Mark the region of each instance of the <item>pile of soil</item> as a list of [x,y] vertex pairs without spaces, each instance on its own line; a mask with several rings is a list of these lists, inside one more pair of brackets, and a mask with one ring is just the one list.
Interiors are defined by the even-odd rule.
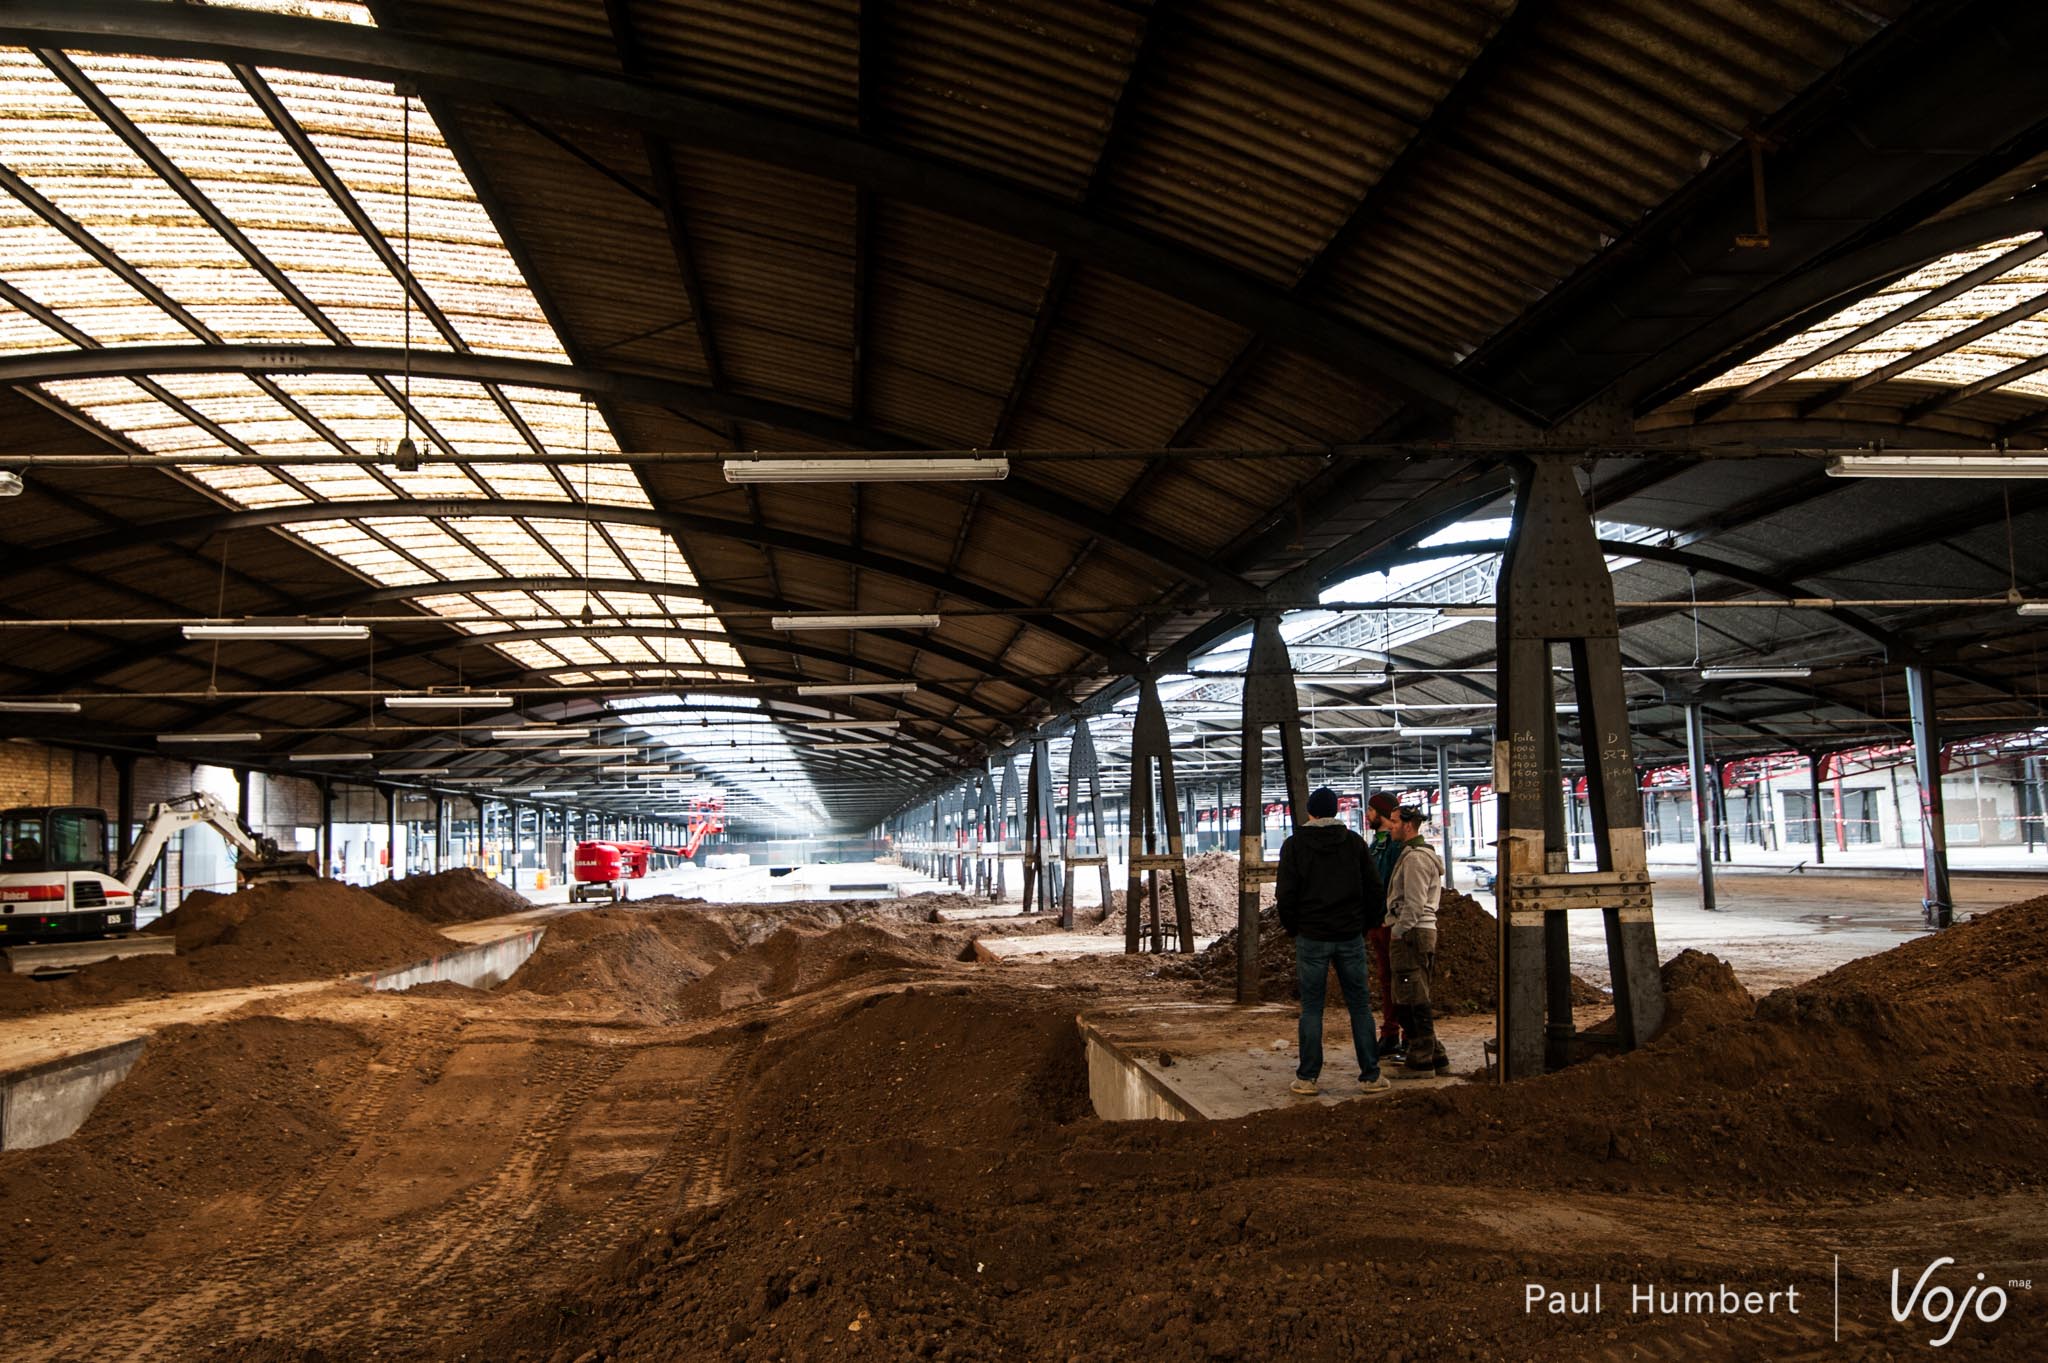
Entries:
[[[1236,853],[1212,851],[1187,858],[1190,906],[1195,936],[1206,937],[1233,931],[1238,925],[1240,861]],[[1113,889],[1109,906],[1085,926],[1087,930],[1109,934],[1124,933],[1127,887]],[[1159,901],[1162,925],[1171,933],[1176,921],[1170,876],[1161,873]],[[1147,893],[1140,901],[1141,925],[1150,926],[1150,899]],[[1274,895],[1273,884],[1261,885],[1261,908],[1272,906]],[[1081,868],[1073,874],[1095,875],[1091,868]]]
[[539,948],[505,986],[504,992],[551,996],[588,993],[598,1005],[660,1019],[681,1015],[682,990],[740,950],[740,943],[721,924],[694,910],[613,907],[566,915],[550,920]]
[[758,1002],[789,997],[858,975],[895,970],[930,969],[944,958],[872,923],[852,922],[821,933],[786,926],[727,960],[682,990],[678,1001],[686,1017],[707,1017]]
[[[1433,994],[1434,1009],[1439,1015],[1491,1011],[1497,1006],[1499,958],[1498,919],[1469,896],[1448,888],[1442,893],[1437,914],[1437,955]],[[1299,998],[1293,940],[1281,928],[1276,909],[1261,912],[1259,934],[1261,997],[1270,1001]],[[1166,966],[1161,974],[1195,981],[1203,991],[1234,991],[1237,977],[1237,936],[1234,929],[1189,961]],[[1574,1003],[1594,1004],[1606,1001],[1607,994],[1576,976],[1572,977]],[[1339,997],[1333,973],[1330,998]]]
[[468,922],[528,911],[535,907],[525,897],[472,867],[459,867],[433,874],[412,876],[378,883],[369,890],[372,895],[432,923]]
[[149,933],[176,936],[177,955],[111,960],[90,965],[59,981],[37,982],[21,976],[0,976],[0,1014],[44,1011],[119,1002],[191,990],[233,988],[344,975],[400,965],[459,949],[460,944],[433,931],[413,916],[361,890],[328,880],[262,882],[227,896],[199,892],[148,928]]
[[[103,1242],[150,1239],[181,1259],[194,1251],[183,1212],[205,1208],[211,1220],[238,1205],[254,1220],[271,1194],[350,1137],[340,1115],[373,1050],[357,1031],[333,1023],[254,1017],[200,1026],[172,1025],[153,1034],[129,1076],[104,1097],[75,1136],[48,1146],[0,1153],[0,1205],[6,1205],[10,1256],[20,1268],[54,1258],[56,1272],[72,1254]],[[132,1211],[139,1202],[151,1208],[148,1223],[137,1225]]]
[[[1562,1215],[1559,1193],[1642,1193],[1733,1227],[1742,1214],[1775,1222],[1819,1199],[1925,1193],[1971,1198],[2040,1187],[2048,1158],[2048,903],[2009,910],[1771,997],[1752,1017],[1725,962],[1687,952],[1664,969],[1679,1026],[1641,1049],[1502,1088],[1469,1084],[1329,1107],[1302,1105],[1222,1123],[1083,1122],[1085,1078],[1071,1055],[1071,1002],[1052,993],[949,986],[869,1000],[762,1047],[734,1148],[746,1162],[746,1196],[683,1216],[591,1272],[575,1289],[473,1339],[470,1356],[566,1363],[593,1346],[606,1358],[1019,1358],[1584,1359],[1602,1350],[1586,1324],[1527,1317],[1517,1285],[1523,1281],[1686,1280],[1704,1255],[1765,1280],[1796,1273],[1811,1299],[1826,1300],[1827,1281],[1804,1244],[1737,1235],[1725,1244],[1687,1234],[1600,1260],[1576,1252],[1560,1221],[1555,1248],[1531,1250],[1540,1236],[1426,1238],[1415,1226],[1447,1209],[1484,1227],[1536,1194]],[[2039,1322],[2012,1316],[1966,1341],[1970,1357],[2029,1358]],[[1883,1283],[1843,1265],[1849,1311],[1864,1321],[1882,1319]],[[1357,1171],[1398,1171],[1355,1200],[1332,1190]],[[1705,1357],[1783,1356],[1737,1336]],[[1599,1323],[1609,1341],[1639,1326],[1618,1313]],[[1618,1358],[1668,1330],[1607,1349]]]

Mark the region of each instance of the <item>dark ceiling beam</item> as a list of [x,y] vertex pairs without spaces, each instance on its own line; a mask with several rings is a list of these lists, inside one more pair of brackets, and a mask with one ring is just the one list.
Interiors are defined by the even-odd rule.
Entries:
[[[446,352],[351,346],[250,346],[196,343],[187,345],[124,346],[41,352],[0,360],[0,385],[29,385],[80,379],[193,373],[286,374],[292,373],[401,374],[408,370],[417,376],[578,392],[597,398],[678,406],[812,436],[837,449],[914,449],[921,444],[794,405],[727,393],[677,381],[551,362]],[[1255,589],[1204,557],[1159,536],[1116,523],[1103,513],[1026,477],[985,485],[989,495],[1026,506],[1149,559],[1223,594],[1255,594]]]
[[2048,7],[1991,0],[1916,4],[1756,129],[1775,148],[1766,153],[1771,246],[1762,252],[1736,243],[1754,229],[1755,205],[1747,146],[1734,143],[1709,167],[1478,351],[1460,370],[1555,422],[1611,390],[1640,406],[1649,385],[1633,372],[1655,365],[1670,378],[1672,351],[1701,356],[1698,337],[1772,285],[1907,230],[2036,153],[2048,139],[2034,55],[2048,45]]
[[1226,263],[1014,184],[830,128],[722,104],[660,85],[558,63],[503,55],[377,28],[208,6],[165,5],[146,0],[18,0],[0,15],[0,41],[24,46],[115,52],[317,71],[414,86],[430,93],[605,117],[690,145],[860,187],[1069,255],[1273,338],[1349,374],[1446,409],[1466,402],[1501,411],[1507,407],[1438,360],[1419,355],[1354,323],[1312,307]]
[[[686,512],[617,506],[476,498],[446,501],[399,499],[292,505],[170,519],[0,554],[0,579],[96,556],[256,527],[286,527],[308,521],[333,520],[339,513],[352,518],[421,517],[456,519],[471,516],[529,516],[547,519],[588,519],[651,527],[677,534],[703,534],[793,551],[844,564],[849,563],[982,606],[1002,610],[1034,610],[1031,604],[919,564],[867,552],[856,554],[844,544],[777,528],[760,529],[744,522]],[[1143,662],[1121,645],[1058,618],[1039,618],[1033,626],[1089,654],[1099,654],[1118,667],[1141,667]]]
[[[1524,0],[1508,15],[1381,174],[1363,192],[1344,221],[1302,269],[1290,292],[1305,301],[1326,288],[1336,265],[1349,255],[1368,228],[1380,221],[1433,156],[1508,58],[1521,53],[1538,21],[1555,7],[1554,0]],[[1167,443],[1170,447],[1188,443],[1256,369],[1269,341],[1265,336],[1250,337]],[[1113,515],[1131,506],[1167,469],[1157,461],[1148,466],[1119,499]]]

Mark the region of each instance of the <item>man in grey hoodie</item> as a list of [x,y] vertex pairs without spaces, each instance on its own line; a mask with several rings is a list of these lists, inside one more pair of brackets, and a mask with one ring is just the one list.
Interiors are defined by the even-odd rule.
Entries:
[[1450,1064],[1434,1032],[1431,998],[1436,950],[1436,918],[1441,893],[1443,864],[1437,852],[1422,836],[1428,815],[1414,806],[1402,806],[1394,817],[1393,838],[1402,846],[1386,887],[1395,1001],[1401,1015],[1401,1029],[1407,1041],[1403,1067],[1408,1070],[1446,1072]]

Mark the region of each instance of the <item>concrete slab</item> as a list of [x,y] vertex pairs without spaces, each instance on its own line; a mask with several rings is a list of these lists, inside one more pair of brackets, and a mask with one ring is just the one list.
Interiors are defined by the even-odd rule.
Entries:
[[[1124,938],[1120,935],[1060,932],[1010,937],[980,938],[973,943],[976,958],[982,962],[995,964],[1026,958],[1053,958],[1124,954]],[[1212,936],[1196,938],[1196,951],[1204,949],[1217,939]]]
[[122,937],[82,941],[37,943],[10,946],[0,952],[10,973],[37,974],[67,972],[104,960],[149,955],[173,955],[176,950],[175,937],[161,935],[136,934]]
[[1495,1029],[1492,1016],[1442,1018],[1437,1031],[1453,1063],[1449,1076],[1410,1072],[1388,1064],[1381,1069],[1393,1086],[1386,1095],[1365,1095],[1357,1088],[1358,1065],[1350,1042],[1348,1016],[1339,1009],[1325,1010],[1323,1093],[1309,1098],[1288,1091],[1298,1065],[1298,1006],[1292,1003],[1252,1005],[1172,1001],[1135,1004],[1083,1014],[1076,1018],[1089,1058],[1091,1095],[1099,1115],[1108,1120],[1222,1120],[1298,1103],[1332,1104],[1355,1099],[1377,1101],[1393,1094],[1465,1082],[1459,1076],[1484,1070],[1483,1044]]
[[47,1145],[75,1133],[103,1095],[127,1075],[145,1047],[145,1039],[137,1038],[0,1074],[0,1151]]
[[1047,919],[1050,915],[1026,914],[1021,904],[991,904],[984,907],[961,909],[940,909],[933,912],[933,920],[939,922],[965,922],[1001,919]]
[[446,981],[473,988],[489,988],[509,978],[533,954],[545,933],[545,928],[535,927],[402,967],[361,977],[362,984],[375,991],[399,991],[432,982]]

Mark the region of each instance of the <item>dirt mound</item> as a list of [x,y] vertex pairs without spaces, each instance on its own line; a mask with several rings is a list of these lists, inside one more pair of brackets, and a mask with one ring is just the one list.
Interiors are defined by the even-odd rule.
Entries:
[[1746,1018],[1754,1012],[1755,1001],[1726,960],[1688,947],[1662,965],[1659,972],[1667,1007],[1666,1032],[1682,1026],[1694,1026]]
[[368,891],[377,898],[433,923],[468,922],[528,911],[535,906],[525,897],[471,867],[460,867],[428,875],[418,875],[378,883]]
[[[1196,937],[1207,937],[1235,930],[1238,922],[1240,861],[1236,853],[1218,851],[1199,854],[1187,859],[1191,916]],[[1083,929],[1106,934],[1122,934],[1125,930],[1125,905],[1127,886],[1113,889],[1109,907],[1097,916],[1079,915]],[[1175,927],[1175,909],[1170,878],[1162,874],[1159,897],[1161,922],[1170,935]],[[1148,893],[1140,902],[1141,926],[1150,927],[1150,899]],[[1269,883],[1261,886],[1261,906],[1270,907],[1274,900],[1274,886]],[[1094,875],[1090,868],[1082,868],[1074,874]]]
[[508,984],[505,990],[552,997],[587,992],[596,1005],[663,1017],[679,1015],[683,990],[740,949],[740,944],[722,925],[693,909],[614,908],[575,913],[550,920],[539,948]]
[[229,896],[195,895],[149,930],[177,938],[178,955],[111,960],[85,967],[64,980],[38,983],[19,976],[0,976],[0,1014],[80,1007],[191,990],[229,988],[338,976],[409,963],[457,949],[461,945],[429,929],[412,916],[363,891],[327,880],[262,882]]
[[[219,1232],[223,1215],[257,1219],[270,1195],[348,1138],[339,1113],[364,1072],[372,1049],[359,1033],[333,1023],[253,1017],[202,1026],[173,1025],[154,1034],[128,1077],[105,1096],[75,1136],[47,1147],[0,1153],[0,1203],[7,1207],[11,1259],[19,1268],[53,1259],[49,1270],[60,1271],[67,1257],[106,1242],[127,1246],[132,1239],[157,1238],[183,1260],[205,1248],[182,1212],[206,1206],[205,1229]],[[140,1201],[151,1207],[151,1226],[137,1227],[130,1211]]]
[[928,969],[938,964],[937,956],[874,924],[854,922],[820,933],[786,927],[731,957],[683,990],[679,1000],[686,1016],[707,1017],[752,1003],[788,997],[860,974],[903,969]]

